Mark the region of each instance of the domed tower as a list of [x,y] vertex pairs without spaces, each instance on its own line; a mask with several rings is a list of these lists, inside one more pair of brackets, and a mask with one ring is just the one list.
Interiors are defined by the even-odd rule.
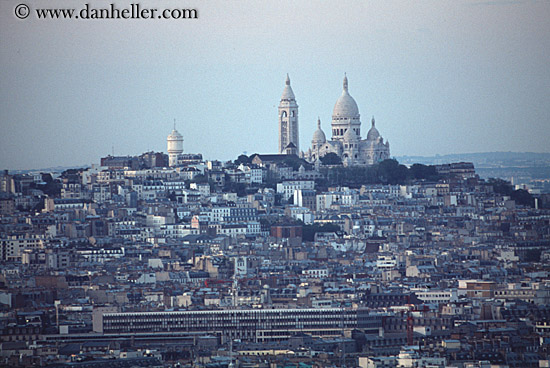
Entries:
[[326,137],[321,127],[321,123],[320,118],[318,118],[317,125],[317,129],[314,133],[311,143],[312,143],[311,149],[309,150],[310,154],[310,159],[315,162],[320,158],[321,154],[321,150],[322,146],[326,143]]
[[376,127],[375,126],[375,120],[373,115],[371,122],[371,127],[368,132],[367,135],[367,140],[370,141],[377,141],[379,137],[380,139],[380,134]]
[[286,153],[286,149],[290,143],[293,143],[297,152],[299,152],[299,138],[298,115],[298,106],[296,102],[294,94],[290,85],[290,80],[288,74],[287,75],[285,85],[278,109],[279,117],[279,153],[283,154]]
[[167,138],[167,149],[169,156],[169,167],[173,167],[177,165],[177,160],[179,155],[183,154],[183,137],[176,129],[174,123],[174,129]]
[[349,93],[348,88],[348,81],[347,76],[344,76],[342,95],[337,100],[333,110],[332,121],[332,139],[338,141],[342,141],[344,135],[348,130],[352,130],[353,134],[360,138],[360,116],[357,104],[353,98]]
[[375,125],[375,121],[374,116],[371,121],[371,127],[368,132],[366,140],[364,142],[364,150],[367,164],[372,165],[376,163],[384,160],[390,158],[390,151],[389,142],[386,141],[385,144],[383,139]]
[[312,144],[314,148],[323,144],[326,142],[326,138],[325,134],[322,129],[321,126],[320,118],[318,118],[317,125],[317,130],[314,132],[312,140]]

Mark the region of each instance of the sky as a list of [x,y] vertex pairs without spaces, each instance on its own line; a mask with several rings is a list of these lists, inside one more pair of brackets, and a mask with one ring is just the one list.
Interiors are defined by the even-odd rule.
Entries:
[[[142,8],[197,8],[198,19],[95,19],[36,19],[36,7],[83,8],[87,2],[96,8],[109,7],[110,1],[72,0],[0,0],[0,169],[35,169],[56,166],[81,166],[96,163],[105,155],[137,155],[151,150],[166,152],[166,138],[176,121],[177,130],[184,136],[184,152],[201,153],[207,159],[230,160],[243,153],[276,153],[278,140],[277,109],[288,72],[299,108],[300,150],[309,148],[318,117],[328,138],[333,106],[341,92],[344,72],[349,80],[349,91],[359,106],[364,136],[374,115],[379,133],[390,142],[391,156],[503,151],[550,152],[550,0],[420,0],[416,1],[370,0],[339,1],[141,0],[112,1],[120,9],[139,3]],[[14,13],[18,4],[27,4],[31,12],[27,19],[18,19]]]

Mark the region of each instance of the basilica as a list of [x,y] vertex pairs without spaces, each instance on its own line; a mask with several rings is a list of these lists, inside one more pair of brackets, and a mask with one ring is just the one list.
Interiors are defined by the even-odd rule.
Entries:
[[322,129],[320,120],[317,121],[317,129],[313,135],[310,148],[305,152],[300,152],[298,142],[298,124],[297,113],[298,107],[287,76],[286,84],[279,108],[279,145],[280,153],[293,154],[300,154],[303,158],[312,163],[319,164],[320,159],[330,152],[339,156],[345,166],[360,166],[371,165],[384,160],[390,158],[389,142],[384,140],[375,126],[375,121],[373,116],[366,139],[361,139],[361,124],[358,106],[348,90],[348,81],[346,75],[344,77],[342,94],[337,100],[333,110],[331,126],[332,138],[328,141]]

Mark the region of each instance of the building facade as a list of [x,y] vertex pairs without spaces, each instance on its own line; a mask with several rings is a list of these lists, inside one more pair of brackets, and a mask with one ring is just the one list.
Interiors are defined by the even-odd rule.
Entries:
[[361,124],[359,110],[355,101],[348,91],[348,80],[345,75],[343,83],[343,90],[334,107],[331,126],[332,134],[331,140],[327,140],[325,134],[322,129],[320,119],[317,121],[317,130],[314,132],[311,147],[304,155],[305,159],[312,163],[318,163],[321,158],[330,153],[334,153],[341,158],[342,162],[345,166],[352,166],[371,165],[384,160],[390,158],[390,153],[389,142],[384,140],[375,126],[375,121],[373,116],[371,123],[371,127],[368,132],[366,139],[361,139]]
[[167,149],[169,156],[169,166],[172,167],[177,166],[178,160],[181,155],[182,155],[183,151],[183,137],[176,129],[174,123],[174,129],[167,138]]
[[113,334],[175,333],[182,332],[192,334],[212,334],[246,341],[261,342],[285,340],[296,334],[305,333],[320,337],[334,337],[341,336],[342,332],[358,328],[367,331],[377,332],[382,325],[382,315],[370,314],[367,309],[329,308],[305,308],[303,309],[249,309],[155,312],[115,313],[105,313],[93,317],[99,320],[93,322],[97,332],[105,334]]
[[299,150],[299,137],[298,114],[298,108],[293,91],[290,85],[290,80],[288,74],[287,75],[285,85],[278,109],[279,117],[279,154],[298,154]]

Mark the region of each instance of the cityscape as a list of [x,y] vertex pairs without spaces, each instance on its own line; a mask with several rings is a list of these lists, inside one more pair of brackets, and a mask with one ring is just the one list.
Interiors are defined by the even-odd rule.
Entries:
[[481,177],[472,161],[423,164],[408,156],[406,165],[392,157],[388,140],[382,136],[388,123],[371,117],[363,140],[360,110],[352,94],[353,79],[344,74],[341,92],[334,88],[335,101],[328,137],[319,118],[310,142],[300,144],[299,106],[287,74],[273,124],[278,129],[278,152],[243,154],[230,161],[204,159],[201,152],[187,152],[185,129],[180,133],[176,122],[166,138],[166,152],[149,151],[135,156],[106,155],[88,167],[46,171],[3,171],[0,177],[0,342],[0,365],[8,367],[385,367],[550,367],[550,177],[527,172],[511,177]]
[[550,1],[546,0],[286,0],[268,1],[246,0],[0,0],[0,368],[550,368],[550,67]]

